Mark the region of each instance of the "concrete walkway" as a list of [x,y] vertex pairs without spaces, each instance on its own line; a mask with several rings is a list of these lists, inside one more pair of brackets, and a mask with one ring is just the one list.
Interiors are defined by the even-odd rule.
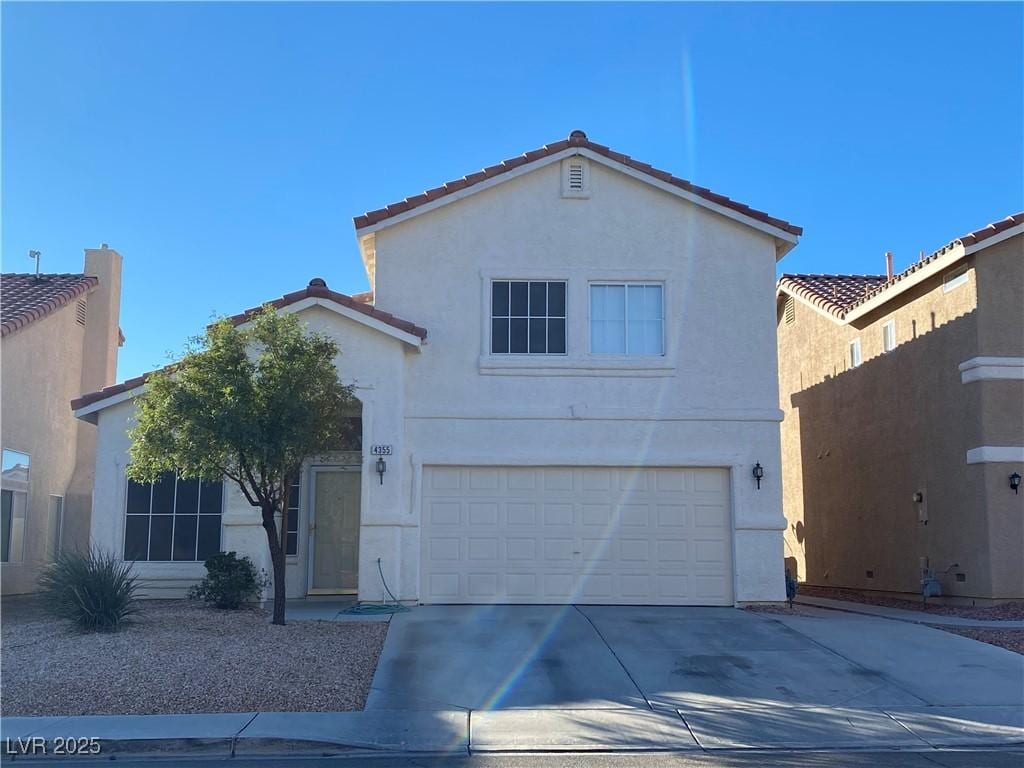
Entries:
[[499,710],[490,712],[381,710],[333,713],[261,713],[133,716],[11,717],[0,720],[0,734],[7,757],[41,752],[45,743],[51,750],[55,739],[98,739],[101,756],[165,752],[234,756],[302,752],[331,753],[357,751],[456,754],[495,752],[525,752],[779,750],[895,749],[921,751],[954,747],[1010,748],[1024,744],[1024,719],[1018,706],[974,707],[834,708],[816,707],[748,706],[687,712],[639,710]]
[[932,614],[925,612],[825,598],[798,595],[794,602],[798,604],[921,624],[956,627],[977,628],[1024,629],[1024,620],[984,620]]

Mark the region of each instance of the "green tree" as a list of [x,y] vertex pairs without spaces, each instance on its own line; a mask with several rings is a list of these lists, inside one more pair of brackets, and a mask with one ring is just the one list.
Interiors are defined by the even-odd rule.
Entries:
[[136,423],[130,431],[132,442],[127,476],[138,482],[153,482],[162,472],[177,471],[181,477],[233,481],[250,504],[260,509],[273,565],[274,606],[273,624],[285,624],[285,559],[286,525],[277,526],[277,518],[288,506],[289,478],[299,471],[304,458],[338,449],[349,436],[351,421],[346,418],[356,404],[351,388],[340,384],[334,360],[339,351],[337,344],[327,337],[305,332],[295,315],[279,314],[268,304],[242,329],[225,318],[208,327],[205,334],[192,340],[178,363],[149,377],[145,391],[137,400]]

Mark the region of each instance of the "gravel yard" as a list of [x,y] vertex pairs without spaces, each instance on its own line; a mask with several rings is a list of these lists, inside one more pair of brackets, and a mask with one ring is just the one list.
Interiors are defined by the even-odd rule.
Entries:
[[986,620],[1024,620],[1024,601],[1015,601],[983,607],[959,605],[940,604],[933,601],[925,604],[920,600],[910,600],[875,594],[865,594],[852,590],[804,585],[799,586],[799,595],[850,601],[863,604],[883,606],[908,610],[923,611],[934,615],[949,616]]
[[1018,629],[947,627],[937,627],[947,631],[1000,647],[1024,655],[1024,630]]
[[284,627],[271,625],[267,613],[261,610],[221,611],[188,601],[146,601],[132,623],[115,634],[80,634],[70,623],[55,619],[30,601],[4,601],[2,619],[2,715],[158,714],[163,713],[275,711],[329,711],[362,710],[387,631],[387,622],[291,621]]
[[816,618],[820,618],[820,613],[815,609],[795,603],[791,609],[788,605],[782,605],[756,604],[743,607],[749,612],[775,615],[802,616]]

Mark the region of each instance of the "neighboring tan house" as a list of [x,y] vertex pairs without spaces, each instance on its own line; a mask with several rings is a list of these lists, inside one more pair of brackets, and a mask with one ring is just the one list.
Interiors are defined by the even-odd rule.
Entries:
[[782,428],[787,561],[803,581],[815,585],[921,594],[923,577],[937,578],[945,595],[981,599],[1024,598],[1024,496],[1012,488],[1012,476],[1024,471],[1024,216],[1019,213],[955,240],[895,276],[887,253],[889,275],[783,275],[778,284],[777,301],[780,386],[785,417]]
[[[362,438],[339,455],[306,461],[288,522],[288,596],[348,591],[373,602],[384,596],[379,568],[399,599],[429,603],[603,603],[724,605],[784,599],[779,420],[774,314],[775,262],[796,244],[801,229],[603,147],[575,131],[571,137],[355,219],[356,234],[372,291],[372,304],[332,291],[320,280],[275,302],[341,345],[336,365],[361,402]],[[267,546],[257,513],[231,485],[162,481],[151,489],[125,480],[133,399],[146,387],[144,377],[80,398],[72,405],[80,418],[99,423],[93,542],[134,561],[151,594],[177,595],[203,573],[202,558],[220,548],[248,554],[269,571]],[[765,475],[758,485],[752,470],[760,463]]]
[[0,297],[2,401],[0,408],[0,439],[2,443],[2,516],[0,520],[0,582],[4,595],[34,592],[41,566],[52,560],[60,549],[83,549],[88,546],[95,457],[96,428],[77,419],[68,411],[68,397],[115,382],[120,333],[121,255],[105,246],[85,251],[85,266],[83,274],[0,274]]

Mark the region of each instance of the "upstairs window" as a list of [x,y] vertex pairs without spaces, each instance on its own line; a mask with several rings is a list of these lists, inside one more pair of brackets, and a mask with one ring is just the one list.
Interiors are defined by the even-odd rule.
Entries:
[[962,265],[947,272],[943,277],[943,292],[949,292],[957,287],[966,283],[968,279],[968,269],[966,265]]
[[858,338],[849,343],[849,363],[851,368],[855,368],[861,365],[862,362],[861,347],[860,339]]
[[155,483],[143,484],[128,480],[124,550],[124,559],[130,561],[203,561],[220,551],[223,483],[179,478],[174,472],[164,473]]
[[591,287],[591,352],[595,354],[614,354],[659,356],[664,354],[664,306],[662,285],[651,283],[593,283]]
[[889,320],[882,326],[882,340],[883,352],[889,352],[896,348],[896,328],[894,320]]
[[498,280],[492,282],[491,313],[491,339],[490,350],[492,354],[566,354],[566,283],[562,281],[520,281]]

